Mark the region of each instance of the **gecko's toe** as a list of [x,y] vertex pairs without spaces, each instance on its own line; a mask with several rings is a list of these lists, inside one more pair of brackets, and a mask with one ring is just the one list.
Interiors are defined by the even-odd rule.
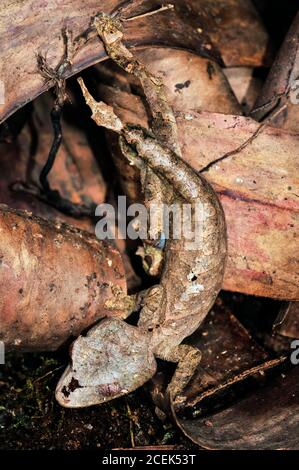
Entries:
[[145,336],[144,332],[137,327],[132,326],[118,319],[105,319],[90,330],[86,336],[80,336],[73,344],[71,352],[72,364],[67,367],[56,388],[56,398],[62,406],[73,408],[82,407],[98,404],[126,394],[136,389],[152,377],[156,370],[156,362],[150,347],[149,338]]

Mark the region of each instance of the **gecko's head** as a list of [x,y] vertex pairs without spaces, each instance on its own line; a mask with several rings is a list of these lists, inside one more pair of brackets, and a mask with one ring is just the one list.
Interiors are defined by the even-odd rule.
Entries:
[[130,325],[119,319],[105,319],[90,330],[86,336],[80,336],[73,344],[71,350],[72,363],[67,367],[56,388],[56,399],[62,406],[72,408],[84,407],[102,403],[126,394],[136,389],[145,383],[156,373],[156,362],[150,344],[150,339],[141,328]]
[[93,20],[93,25],[96,29],[100,37],[104,40],[105,44],[110,45],[123,38],[123,26],[121,20],[117,18],[110,16],[105,13],[101,12],[96,15]]

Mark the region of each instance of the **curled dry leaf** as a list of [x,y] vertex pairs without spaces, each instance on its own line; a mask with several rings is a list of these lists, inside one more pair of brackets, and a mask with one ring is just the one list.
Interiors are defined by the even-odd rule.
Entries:
[[71,336],[75,336],[99,319],[108,316],[122,316],[126,308],[117,306],[116,301],[126,297],[126,282],[124,270],[119,252],[106,243],[97,240],[89,234],[64,224],[55,224],[22,211],[16,211],[1,205],[0,216],[1,240],[0,244],[1,272],[0,281],[1,303],[0,315],[1,323],[0,339],[5,342],[6,348],[24,351],[55,350]]
[[[220,196],[225,211],[228,228],[229,255],[224,286],[229,290],[282,299],[298,299],[298,274],[294,254],[298,252],[298,241],[296,235],[298,225],[298,162],[297,153],[299,138],[298,134],[294,134],[269,127],[241,151],[233,156],[213,165],[204,174],[214,186]],[[183,150],[186,159],[195,169],[200,170],[228,152],[238,148],[242,143],[247,141],[260,126],[248,118],[217,115],[209,115],[202,113],[180,127],[184,120],[183,116],[177,121],[185,143]]]

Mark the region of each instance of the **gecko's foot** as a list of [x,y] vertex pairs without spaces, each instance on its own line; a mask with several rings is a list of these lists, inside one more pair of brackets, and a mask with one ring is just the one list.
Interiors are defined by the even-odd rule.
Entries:
[[52,81],[54,82],[63,78],[64,73],[72,66],[72,61],[74,53],[73,48],[73,38],[72,31],[65,26],[62,30],[62,37],[64,45],[64,50],[61,58],[58,64],[54,67],[50,66],[48,62],[46,57],[40,52],[36,53],[38,71],[43,77],[47,81]]
[[175,395],[177,396],[173,397],[170,398],[172,405],[176,411],[177,412],[178,412],[186,407],[187,397],[183,395]]
[[72,363],[67,367],[56,388],[56,399],[62,406],[72,408],[84,407],[99,404],[126,394],[138,388],[150,379],[156,371],[156,361],[150,347],[149,339],[140,328],[130,325],[121,320],[109,318],[102,321],[90,330],[86,336],[80,336],[73,344],[71,350]]
[[40,74],[44,79],[46,84],[54,85],[55,89],[56,101],[61,108],[63,105],[69,98],[66,91],[65,74],[71,69],[72,65],[72,60],[74,53],[73,49],[73,45],[72,32],[68,28],[64,27],[62,30],[62,36],[64,44],[64,51],[60,61],[59,62],[56,67],[52,67],[48,62],[46,56],[38,52],[36,56],[37,58],[37,67]]

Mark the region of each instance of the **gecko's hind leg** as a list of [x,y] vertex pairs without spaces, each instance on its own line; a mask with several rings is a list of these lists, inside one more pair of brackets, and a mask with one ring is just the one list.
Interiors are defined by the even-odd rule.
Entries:
[[177,363],[177,366],[174,374],[167,388],[166,393],[170,401],[172,401],[176,408],[182,406],[186,399],[183,393],[185,388],[188,384],[193,376],[201,361],[202,354],[200,350],[192,346],[185,344],[181,344],[165,354],[158,354],[157,357],[164,360]]

